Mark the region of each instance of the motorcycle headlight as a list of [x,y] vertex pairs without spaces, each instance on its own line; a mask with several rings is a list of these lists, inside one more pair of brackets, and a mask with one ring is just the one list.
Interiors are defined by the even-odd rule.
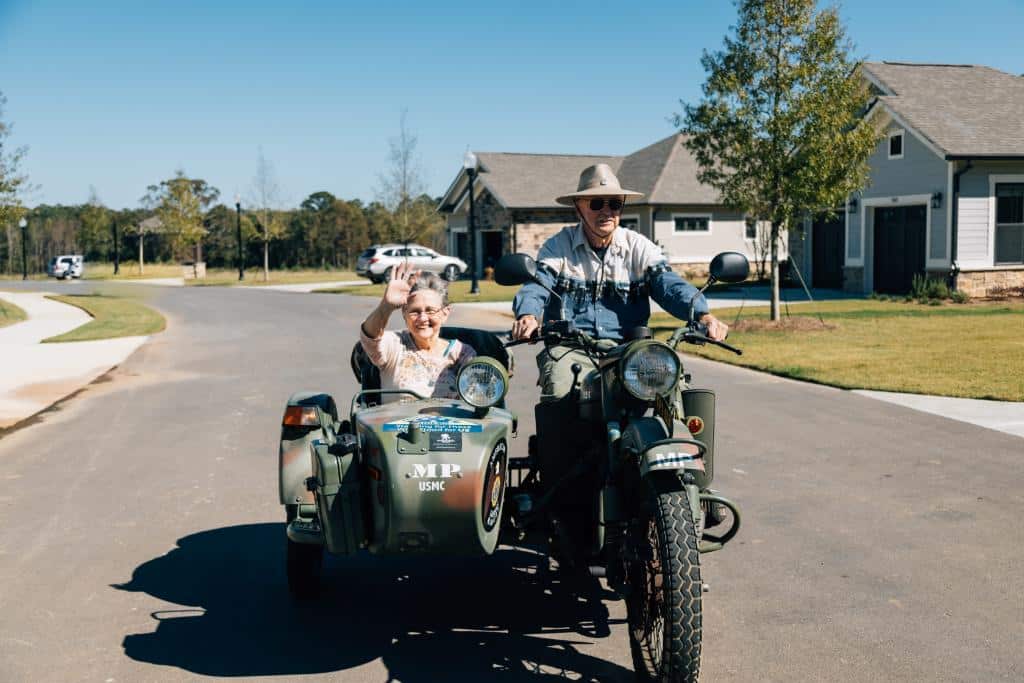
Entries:
[[478,357],[473,359],[460,370],[457,384],[459,394],[463,401],[478,408],[488,408],[497,404],[504,398],[508,387],[508,379],[504,367],[497,361],[488,357]]
[[637,346],[622,359],[621,376],[623,384],[629,393],[639,399],[649,401],[660,395],[668,394],[677,384],[679,372],[679,360],[675,352],[666,345],[659,343],[646,343]]

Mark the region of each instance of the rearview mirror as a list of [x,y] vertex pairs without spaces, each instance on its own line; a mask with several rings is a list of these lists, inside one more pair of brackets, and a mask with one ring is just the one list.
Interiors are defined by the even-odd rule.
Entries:
[[509,254],[501,257],[496,266],[494,273],[495,281],[501,285],[521,285],[535,280],[537,268],[536,261],[527,254]]
[[737,283],[745,281],[749,274],[749,262],[745,255],[738,252],[722,252],[715,256],[709,266],[710,277],[715,281],[727,283]]

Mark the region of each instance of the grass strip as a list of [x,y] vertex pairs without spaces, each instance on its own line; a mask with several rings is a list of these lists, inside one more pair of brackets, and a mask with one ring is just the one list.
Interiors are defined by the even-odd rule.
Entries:
[[22,321],[27,319],[27,315],[24,310],[14,304],[0,298],[0,328]]
[[[1024,302],[930,306],[917,304],[854,300],[790,306],[790,314],[798,317],[779,325],[767,322],[767,308],[745,309],[728,342],[744,350],[742,357],[715,347],[680,346],[680,350],[715,360],[756,369],[782,376],[849,389],[866,389],[982,399],[1024,401]],[[680,323],[667,314],[657,314],[650,323],[657,337],[666,338]],[[715,316],[733,326],[739,308],[716,310]]]
[[64,334],[44,339],[42,343],[85,341],[154,334],[163,330],[166,325],[166,320],[159,312],[132,299],[98,294],[84,294],[82,295],[55,295],[47,298],[80,308],[90,315],[93,320]]
[[[471,281],[461,280],[449,284],[449,302],[454,303],[485,302],[511,302],[515,294],[519,290],[519,286],[502,286],[492,281],[479,281],[480,294],[474,295],[470,294]],[[321,289],[315,291],[319,293],[344,294],[382,298],[385,288],[384,284],[374,285]]]
[[[204,279],[196,279],[184,280],[187,286],[254,286],[342,281],[361,279],[353,271],[321,269],[269,270],[269,281],[264,282],[262,268],[252,267],[245,270],[245,279],[239,282],[237,268],[208,268]],[[108,262],[86,262],[84,279],[117,281],[146,279],[183,278],[186,269],[182,264],[162,263],[147,263],[144,267],[144,272],[140,273],[137,261],[122,261],[117,275],[113,275],[113,264]]]

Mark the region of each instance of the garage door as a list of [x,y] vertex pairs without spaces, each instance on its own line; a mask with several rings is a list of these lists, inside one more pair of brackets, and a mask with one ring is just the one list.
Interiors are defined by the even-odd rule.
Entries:
[[874,291],[885,293],[900,294],[910,292],[913,276],[925,271],[925,259],[926,205],[893,207],[877,207],[874,212]]
[[843,288],[843,265],[845,245],[845,230],[844,221],[841,214],[832,220],[817,219],[812,226],[812,243],[813,259],[812,278],[814,287],[831,288]]

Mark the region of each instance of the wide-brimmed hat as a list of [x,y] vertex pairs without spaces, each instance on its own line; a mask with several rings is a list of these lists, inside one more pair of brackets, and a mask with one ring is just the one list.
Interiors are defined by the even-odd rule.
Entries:
[[575,198],[602,196],[623,196],[627,202],[632,198],[638,198],[644,196],[642,193],[622,188],[618,179],[608,164],[600,163],[585,168],[580,174],[577,192],[563,195],[556,198],[556,202],[564,205],[573,206]]

